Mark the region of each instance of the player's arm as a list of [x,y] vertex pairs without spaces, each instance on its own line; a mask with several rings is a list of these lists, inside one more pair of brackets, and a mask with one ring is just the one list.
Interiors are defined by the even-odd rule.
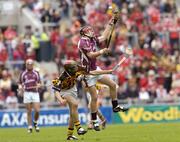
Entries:
[[123,57],[118,63],[118,64],[113,67],[112,69],[108,70],[98,70],[90,71],[89,74],[94,75],[108,74],[111,74],[118,69],[123,62],[127,59],[127,57]]
[[22,72],[19,77],[18,85],[17,92],[19,93],[16,93],[20,96],[23,96],[24,90],[23,81],[22,76]]
[[112,68],[111,70],[98,70],[90,71],[89,74],[92,75],[98,75],[105,74],[109,74],[113,73],[113,72]]
[[100,50],[99,51],[93,52],[87,52],[86,55],[90,58],[96,58],[104,54],[106,54],[110,52],[110,50],[106,48]]
[[106,40],[109,36],[114,27],[117,22],[119,13],[117,11],[117,13],[113,15],[113,16],[110,20],[104,31],[101,36],[98,37],[99,42],[102,42]]
[[23,85],[19,83],[18,86],[17,90],[18,94],[17,92],[18,96],[23,96],[24,90]]
[[103,42],[104,41],[108,38],[113,27],[113,24],[108,24],[105,29],[101,36],[98,37],[99,42]]
[[61,97],[60,92],[55,90],[54,92],[55,96],[60,104],[65,104],[66,102],[66,100],[65,99]]
[[42,87],[43,85],[41,81],[40,75],[38,71],[37,70],[38,77],[37,75],[37,80],[36,87],[34,88],[38,89]]

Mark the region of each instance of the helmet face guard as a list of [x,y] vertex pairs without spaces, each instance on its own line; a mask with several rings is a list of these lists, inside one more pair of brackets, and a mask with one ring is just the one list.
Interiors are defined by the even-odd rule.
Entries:
[[84,27],[80,30],[80,34],[83,36],[86,36],[90,38],[94,38],[95,36],[93,28],[90,26],[86,26]]

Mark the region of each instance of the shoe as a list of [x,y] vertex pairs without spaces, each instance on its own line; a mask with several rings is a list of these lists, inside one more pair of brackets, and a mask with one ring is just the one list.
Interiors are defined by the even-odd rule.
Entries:
[[40,132],[40,128],[38,126],[37,122],[33,122],[35,129],[36,132]]
[[113,107],[113,112],[124,112],[129,110],[130,109],[125,107],[118,105],[114,108]]
[[85,135],[83,134],[87,133],[87,129],[86,131],[85,129],[81,127],[77,130],[77,134],[80,135]]
[[100,129],[98,121],[94,121],[92,122],[93,126],[93,129],[96,131],[100,131]]
[[69,136],[68,135],[67,140],[78,140],[78,138],[76,136],[72,135],[73,136]]
[[103,129],[107,128],[106,127],[106,118],[105,120],[101,122],[102,128]]
[[32,128],[28,128],[27,132],[30,133],[34,132],[33,131],[33,129]]

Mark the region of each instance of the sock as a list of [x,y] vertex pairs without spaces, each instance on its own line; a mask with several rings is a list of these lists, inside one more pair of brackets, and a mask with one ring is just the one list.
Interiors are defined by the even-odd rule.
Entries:
[[92,114],[91,112],[91,119],[92,121],[97,120],[97,112],[93,112]]
[[118,104],[118,101],[116,100],[112,100],[112,105],[114,109]]
[[67,135],[68,137],[73,135],[74,128],[68,128]]
[[28,129],[32,129],[32,125],[30,125],[29,124]]
[[104,121],[105,119],[105,118],[99,109],[97,112],[97,114],[101,121]]
[[78,122],[74,122],[74,124],[77,130],[80,128],[81,128],[81,126],[80,121],[76,121]]

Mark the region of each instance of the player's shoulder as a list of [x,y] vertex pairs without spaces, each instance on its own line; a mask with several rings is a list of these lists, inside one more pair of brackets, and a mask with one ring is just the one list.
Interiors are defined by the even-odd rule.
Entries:
[[68,75],[66,71],[63,71],[59,76],[59,80],[63,80],[68,77]]
[[27,74],[27,70],[24,70],[20,72],[20,76],[24,76],[23,75]]
[[91,41],[87,38],[86,37],[82,37],[79,41],[79,47],[83,47],[85,45],[89,42]]

